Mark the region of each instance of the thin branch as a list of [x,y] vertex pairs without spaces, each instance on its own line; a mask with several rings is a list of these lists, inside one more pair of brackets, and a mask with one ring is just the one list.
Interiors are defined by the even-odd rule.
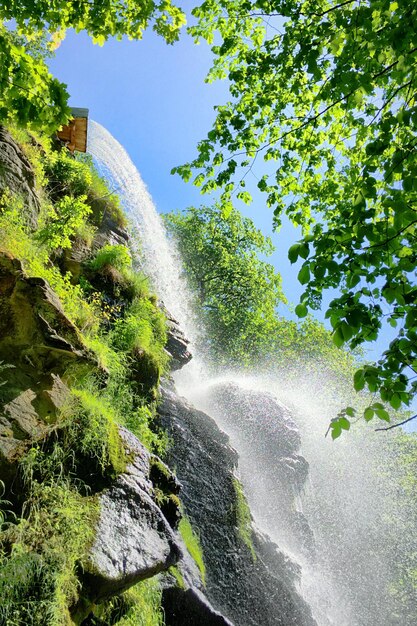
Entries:
[[417,414],[415,414],[415,415],[401,422],[395,424],[388,427],[382,428],[376,428],[375,431],[387,431],[396,428],[405,424],[417,418]]
[[367,250],[385,246],[386,244],[395,239],[413,225],[417,223],[417,219],[412,221],[392,236],[380,243],[374,244],[373,244],[362,249]]

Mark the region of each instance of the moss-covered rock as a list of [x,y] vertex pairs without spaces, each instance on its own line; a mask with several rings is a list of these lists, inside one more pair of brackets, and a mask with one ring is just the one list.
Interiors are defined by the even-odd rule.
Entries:
[[40,200],[35,188],[35,174],[32,165],[21,147],[4,127],[0,125],[0,195],[5,191],[17,193],[25,200],[25,217],[28,223],[34,228],[37,223],[37,219],[40,207]]

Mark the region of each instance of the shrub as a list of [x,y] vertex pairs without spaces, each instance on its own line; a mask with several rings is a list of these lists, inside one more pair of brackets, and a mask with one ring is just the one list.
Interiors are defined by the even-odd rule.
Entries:
[[164,617],[161,605],[162,591],[158,581],[155,577],[146,580],[137,584],[121,595],[114,597],[98,605],[94,609],[94,616],[89,619],[90,626],[106,626],[110,624],[116,626],[164,626]]
[[[141,272],[135,271],[132,267],[132,261],[128,247],[121,245],[105,245],[98,251],[93,259],[87,264],[90,271],[97,272],[106,281],[111,284],[113,292],[117,295],[122,295],[130,301],[149,296],[149,291],[148,280]],[[94,283],[94,276],[90,276],[91,279]]]
[[127,462],[127,457],[118,428],[118,416],[114,407],[102,397],[92,391],[85,389],[73,389],[72,393],[76,401],[74,405],[74,414],[69,425],[70,436],[73,441],[74,449],[84,456],[91,458],[98,465],[98,469],[103,476],[107,475],[113,477],[125,471]]
[[75,198],[71,196],[64,196],[54,205],[49,205],[41,212],[39,224],[39,229],[36,234],[36,238],[50,250],[52,251],[59,248],[66,249],[72,247],[72,238],[79,232],[81,232],[86,222],[87,217],[91,212],[90,206],[86,204],[86,195]]
[[47,189],[50,196],[55,201],[66,195],[76,196],[87,195],[91,187],[93,179],[90,169],[86,164],[77,160],[66,150],[60,150],[54,151],[50,150],[44,156],[43,162],[45,174],[47,178]]
[[123,245],[109,245],[104,246],[100,249],[98,251],[93,259],[89,263],[89,267],[94,271],[99,271],[108,266],[116,268],[119,272],[123,272],[131,268],[132,260],[128,248]]
[[22,220],[23,203],[19,198],[6,193],[0,199],[0,248],[9,253],[20,260],[27,275],[45,278],[57,294],[69,319],[75,323],[81,330],[96,329],[99,321],[94,308],[86,302],[81,289],[78,285],[71,285],[71,274],[62,275],[57,267],[53,266],[50,262],[48,249],[37,240],[35,235],[29,232]]
[[70,608],[77,602],[79,591],[79,583],[77,575],[77,565],[83,561],[94,538],[94,529],[98,515],[98,504],[93,498],[83,498],[66,483],[46,485],[33,481],[28,486],[29,494],[22,517],[15,526],[4,533],[12,546],[8,553],[0,551],[0,595],[2,599],[0,607],[0,623],[21,626],[69,626],[72,622],[70,616]]

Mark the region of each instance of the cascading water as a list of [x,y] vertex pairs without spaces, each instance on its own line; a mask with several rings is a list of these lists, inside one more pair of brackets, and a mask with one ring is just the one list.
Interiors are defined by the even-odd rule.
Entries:
[[193,316],[185,283],[181,276],[181,264],[173,246],[167,239],[165,229],[161,219],[157,212],[151,197],[137,169],[120,143],[101,125],[90,119],[88,130],[88,150],[95,160],[98,170],[109,181],[111,189],[119,195],[123,207],[140,242],[140,248],[137,252],[145,274],[149,277],[156,292],[170,312],[177,318],[182,327],[188,331],[190,340],[197,334],[193,328]]
[[[227,433],[238,452],[241,477],[256,523],[264,530],[302,566],[302,593],[312,608],[318,626],[411,626],[412,622],[406,621],[392,609],[388,600],[386,587],[390,577],[390,559],[396,558],[386,545],[386,532],[392,537],[398,531],[392,521],[393,496],[388,492],[376,451],[380,445],[375,434],[368,431],[336,444],[323,437],[328,420],[340,409],[328,391],[331,381],[309,375],[306,380],[301,370],[290,372],[275,372],[273,376],[243,378],[230,374],[220,381],[204,379],[203,371],[194,358],[194,365],[187,366],[176,382],[180,392],[199,408],[212,415]],[[192,298],[181,275],[181,264],[172,244],[167,239],[163,224],[140,176],[123,147],[100,124],[89,122],[89,149],[103,175],[109,180],[121,198],[123,207],[140,237],[141,261],[145,272],[150,276],[157,294],[178,320],[191,341],[197,336],[192,313]],[[240,421],[236,407],[213,400],[213,389],[218,390],[231,383],[242,390],[242,397],[250,391],[271,393],[292,410],[288,425],[291,431],[294,419],[301,433],[302,451],[310,466],[309,478],[303,494],[292,493],[297,504],[295,514],[282,514],[284,500],[288,498],[282,480],[277,479],[278,464],[292,472],[297,454],[285,464],[285,453],[278,463],[274,447],[274,424],[266,417],[266,423],[249,424],[252,431]],[[307,520],[314,533],[316,556],[300,547],[299,534],[294,527],[294,520]]]

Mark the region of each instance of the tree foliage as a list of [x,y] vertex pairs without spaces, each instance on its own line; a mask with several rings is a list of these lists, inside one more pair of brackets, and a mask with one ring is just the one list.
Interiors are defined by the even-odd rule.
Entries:
[[37,54],[33,55],[30,51],[30,46],[28,42],[8,29],[0,23],[0,123],[4,124],[12,122],[24,127],[35,129],[42,129],[46,132],[52,132],[68,120],[69,110],[67,106],[68,94],[64,85],[51,75],[46,64]]
[[125,34],[131,39],[141,39],[144,30],[150,26],[169,43],[175,42],[185,21],[184,13],[169,0],[158,2],[144,2],[137,0],[122,0],[67,2],[63,0],[12,0],[6,3],[0,2],[0,123],[16,122],[22,126],[51,133],[69,120],[68,95],[65,85],[51,75],[43,58],[64,37],[67,28],[73,28],[78,32],[84,30],[91,36],[94,42],[101,45],[110,37],[121,39]]
[[205,332],[200,339],[201,347],[216,365],[231,365],[235,368],[255,366],[278,370],[302,363],[305,370],[310,364],[315,371],[319,363],[321,369],[346,380],[346,375],[352,372],[352,356],[345,351],[341,352],[335,348],[326,329],[310,316],[298,323],[280,316],[277,309],[286,302],[281,287],[281,278],[272,265],[265,260],[274,250],[271,241],[260,232],[249,218],[243,217],[237,209],[230,207],[226,212],[219,206],[210,207],[190,208],[182,214],[172,213],[165,216],[166,226],[176,241],[183,260],[186,276],[196,296],[199,320],[203,321]]
[[[283,0],[207,0],[193,11],[198,23],[190,29],[196,40],[203,39],[212,45],[215,61],[207,79],[229,78],[231,101],[218,107],[214,127],[199,145],[196,160],[175,170],[186,180],[196,171],[194,181],[206,193],[220,188],[223,202],[236,198],[249,202],[251,196],[245,189],[245,176],[249,171],[258,178],[257,188],[266,194],[266,204],[274,210],[275,225],[279,227],[283,213],[302,228],[302,239],[288,250],[291,262],[302,261],[297,279],[306,287],[296,311],[301,317],[322,305],[322,293],[331,287],[341,294],[331,300],[326,313],[332,326],[335,345],[354,347],[376,339],[387,322],[397,331],[377,363],[365,365],[354,376],[355,390],[368,389],[395,409],[410,404],[417,390],[417,332],[416,286],[417,164],[416,41],[417,5],[406,0],[348,0],[343,2]],[[368,410],[367,419],[379,414]]]
[[25,33],[32,34],[46,29],[51,32],[64,31],[69,28],[73,28],[78,32],[84,30],[93,38],[94,42],[101,44],[111,36],[120,39],[126,34],[130,39],[141,39],[144,30],[152,24],[153,30],[163,37],[169,44],[178,39],[180,29],[185,23],[184,13],[169,0],[145,2],[141,0],[97,0],[70,2],[63,0],[12,0],[0,5],[0,20],[15,20],[19,28]]
[[200,303],[207,333],[210,338],[211,352],[220,361],[246,361],[255,359],[262,350],[262,346],[268,345],[270,334],[275,322],[275,310],[278,304],[284,300],[281,288],[281,279],[270,263],[260,260],[258,254],[269,255],[273,252],[272,242],[260,232],[249,218],[245,218],[234,208],[227,214],[218,206],[212,207],[190,208],[184,213],[172,213],[165,216],[166,224],[176,240],[186,268],[187,275]]

